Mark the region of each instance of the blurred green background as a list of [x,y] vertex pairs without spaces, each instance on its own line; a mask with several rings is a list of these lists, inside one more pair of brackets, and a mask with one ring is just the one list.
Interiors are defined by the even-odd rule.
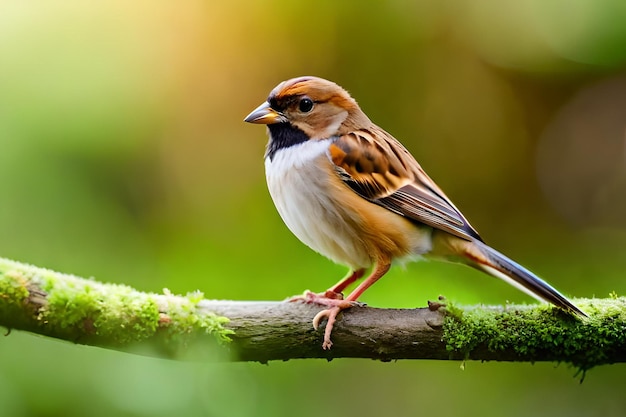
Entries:
[[[358,2],[342,1],[293,2],[238,0],[224,2],[32,1],[6,0],[0,3],[0,236],[0,256],[149,291],[203,291],[209,298],[279,300],[307,289],[325,290],[346,272],[299,243],[282,224],[265,189],[262,157],[266,139],[262,128],[241,122],[278,82],[298,75],[319,75],[347,87],[374,121],[400,139],[492,245],[528,266],[568,295],[586,297],[626,293],[626,94],[626,3],[620,0],[544,1],[487,0]],[[546,364],[469,363],[463,372],[456,362],[404,361],[390,364],[361,360],[303,360],[268,364],[197,364],[150,359],[13,332],[0,340],[0,416],[256,416],[379,415],[412,416],[426,413],[441,416],[619,416],[626,412],[623,364],[592,369],[581,386],[570,367]],[[362,298],[379,307],[416,307],[441,294],[462,304],[533,301],[505,284],[467,268],[437,263],[421,263],[395,268]]]

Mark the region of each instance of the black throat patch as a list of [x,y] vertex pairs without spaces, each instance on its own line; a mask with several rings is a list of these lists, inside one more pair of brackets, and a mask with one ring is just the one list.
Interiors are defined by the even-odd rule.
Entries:
[[273,124],[269,124],[268,127],[270,134],[270,138],[266,149],[265,158],[269,157],[271,161],[278,150],[290,147],[307,141],[310,139],[305,132],[293,126],[289,123],[277,123]]

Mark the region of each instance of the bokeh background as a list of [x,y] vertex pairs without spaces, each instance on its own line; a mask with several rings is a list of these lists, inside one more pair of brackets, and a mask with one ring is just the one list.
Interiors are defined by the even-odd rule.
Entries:
[[[524,0],[259,2],[253,0],[160,2],[136,1],[2,1],[0,11],[0,256],[158,293],[164,286],[179,294],[198,289],[213,299],[279,300],[308,288],[323,291],[346,272],[299,243],[281,222],[265,189],[262,157],[266,140],[263,128],[241,122],[278,82],[298,75],[317,75],[337,81],[354,95],[371,118],[402,141],[491,244],[531,268],[569,295],[585,297],[626,293],[626,5],[622,0]],[[0,339],[0,416],[292,416],[343,415],[618,416],[626,414],[623,364],[592,369],[581,386],[570,367],[546,364],[468,363],[464,371],[455,363],[421,361],[388,363],[359,360],[300,360],[266,365],[185,363],[145,358],[16,333]],[[442,294],[461,304],[533,301],[503,283],[460,266],[420,262],[394,269],[362,298],[372,306],[415,308]]]

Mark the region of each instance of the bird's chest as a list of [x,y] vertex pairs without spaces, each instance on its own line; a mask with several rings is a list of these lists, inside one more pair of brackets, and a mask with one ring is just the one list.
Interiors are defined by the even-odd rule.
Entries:
[[357,231],[351,226],[357,221],[350,209],[338,201],[336,189],[339,181],[333,171],[326,153],[331,140],[311,141],[278,151],[272,159],[267,158],[265,163],[268,188],[279,214],[291,232],[310,248],[338,262],[357,267],[367,266],[372,262],[366,250],[358,245]]

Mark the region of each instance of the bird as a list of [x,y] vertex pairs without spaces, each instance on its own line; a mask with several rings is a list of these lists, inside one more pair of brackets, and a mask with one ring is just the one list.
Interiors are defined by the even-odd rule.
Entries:
[[[322,294],[306,291],[300,299],[326,307],[312,319],[315,330],[326,319],[322,349],[331,349],[331,332],[340,311],[362,304],[357,300],[366,290],[388,272],[394,261],[404,262],[425,258],[464,264],[501,279],[541,301],[547,302],[575,316],[586,318],[586,314],[552,286],[519,264],[487,245],[475,229],[403,145],[390,134],[372,122],[346,90],[334,82],[314,76],[302,76],[281,82],[270,93],[267,99],[245,118],[244,122],[266,125],[269,138],[265,152],[265,170],[268,189],[278,213],[290,231],[304,244],[333,261],[350,267],[348,275]],[[369,275],[345,298],[342,293],[347,287],[363,277],[369,269]]]

